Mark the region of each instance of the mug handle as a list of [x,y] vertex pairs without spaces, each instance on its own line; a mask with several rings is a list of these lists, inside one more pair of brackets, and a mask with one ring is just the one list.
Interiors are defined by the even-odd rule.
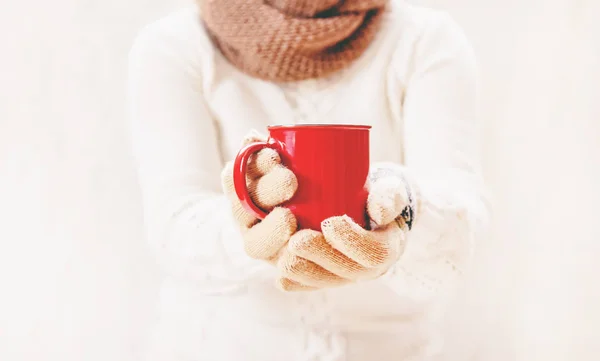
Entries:
[[253,202],[248,190],[246,180],[246,176],[248,165],[248,161],[251,155],[256,153],[265,148],[270,148],[280,152],[282,147],[277,141],[270,140],[266,142],[257,142],[249,144],[241,149],[238,153],[234,161],[233,178],[234,186],[236,194],[243,207],[257,218],[262,220],[266,217],[268,213],[261,209]]

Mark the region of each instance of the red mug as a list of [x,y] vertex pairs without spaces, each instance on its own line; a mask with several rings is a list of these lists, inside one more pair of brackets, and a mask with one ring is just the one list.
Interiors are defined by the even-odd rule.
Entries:
[[369,136],[370,126],[360,125],[341,125],[326,124],[322,125],[280,125],[268,127],[269,137],[267,141],[252,143],[240,150],[236,157],[234,165],[234,184],[237,196],[245,208],[259,219],[264,219],[268,213],[254,204],[250,197],[246,182],[247,164],[250,156],[264,148],[271,148],[278,152],[284,165],[294,173],[298,180],[298,189],[292,199],[282,205],[290,209],[297,219],[298,229],[310,229],[321,231],[321,221],[333,216],[347,215],[360,225],[366,227],[367,223],[366,210],[367,193],[365,186],[369,170]]

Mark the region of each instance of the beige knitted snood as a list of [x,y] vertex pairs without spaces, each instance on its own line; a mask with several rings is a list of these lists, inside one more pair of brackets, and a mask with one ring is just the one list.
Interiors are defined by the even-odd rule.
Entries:
[[377,31],[388,0],[199,0],[203,21],[215,44],[230,62],[245,73],[268,81],[287,82],[323,77],[346,67],[360,56],[366,50]]

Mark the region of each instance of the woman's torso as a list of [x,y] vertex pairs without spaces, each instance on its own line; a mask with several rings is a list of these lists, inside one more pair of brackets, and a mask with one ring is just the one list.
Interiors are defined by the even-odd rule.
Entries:
[[[431,330],[426,327],[425,307],[406,296],[400,296],[376,281],[350,287],[300,294],[283,294],[273,287],[273,276],[267,268],[263,278],[245,289],[208,295],[189,281],[168,279],[164,282],[160,300],[160,316],[150,352],[152,360],[273,361],[395,361],[422,360],[431,350]],[[422,31],[435,20],[436,12],[397,3],[386,16],[381,31],[365,54],[349,68],[327,79],[305,81],[294,84],[276,84],[264,82],[242,74],[225,60],[212,45],[202,27],[196,9],[184,9],[152,25],[155,31],[163,32],[180,54],[182,65],[192,67],[200,74],[203,99],[218,129],[223,160],[232,160],[249,128],[264,131],[268,125],[287,123],[336,123],[373,125],[371,136],[371,161],[403,161],[402,104],[406,85],[410,80],[412,51]]]

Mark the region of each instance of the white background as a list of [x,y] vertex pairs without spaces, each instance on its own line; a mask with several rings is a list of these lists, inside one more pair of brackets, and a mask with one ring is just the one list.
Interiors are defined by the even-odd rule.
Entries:
[[[142,240],[139,197],[129,155],[125,119],[124,86],[127,52],[137,28],[187,2],[159,0],[53,0],[0,1],[0,31],[0,360],[14,361],[31,360],[74,361],[134,360],[141,350],[157,285],[157,273]],[[517,360],[600,360],[600,343],[597,338],[600,322],[600,234],[596,222],[600,216],[600,104],[594,102],[600,94],[600,4],[591,0],[435,0],[419,2],[449,10],[465,29],[479,55],[482,77],[481,119],[485,126],[485,172],[495,199],[495,230],[478,249],[474,272],[455,308],[448,327],[450,360],[496,361]]]

